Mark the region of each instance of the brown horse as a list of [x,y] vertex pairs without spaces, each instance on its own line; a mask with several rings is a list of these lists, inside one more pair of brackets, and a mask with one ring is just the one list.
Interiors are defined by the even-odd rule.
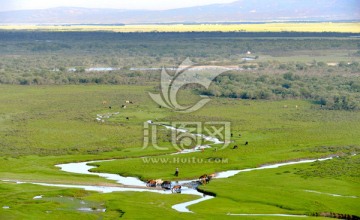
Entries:
[[200,175],[199,180],[200,182],[205,185],[207,182],[208,184],[208,176],[209,175],[205,174],[201,176]]
[[173,194],[174,192],[177,193],[181,193],[181,186],[179,185],[175,185],[171,190]]
[[215,177],[216,174],[211,174],[209,175],[205,174],[201,176],[200,175],[199,179],[201,183],[205,185],[205,184],[209,183],[212,178]]
[[156,187],[156,180],[149,180],[148,182],[147,180],[146,186],[149,187]]

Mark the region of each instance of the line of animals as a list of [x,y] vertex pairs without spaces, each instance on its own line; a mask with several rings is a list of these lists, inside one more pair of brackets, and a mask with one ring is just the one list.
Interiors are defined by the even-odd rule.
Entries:
[[[181,190],[182,186],[180,185],[176,185],[172,186],[172,182],[170,181],[164,181],[160,179],[155,179],[157,180],[151,180],[147,181],[146,186],[149,187],[160,187],[166,190],[171,190],[172,193],[181,193]],[[215,177],[215,174],[211,174],[209,175],[205,174],[201,176],[200,176],[198,180],[197,181],[193,181],[190,185],[194,186],[195,184],[195,188],[199,185],[204,185],[208,184],[213,177]]]
[[[238,145],[234,145],[232,149],[238,149]],[[247,141],[243,144],[246,146],[250,143]]]
[[[238,149],[238,145],[234,145],[232,149]],[[250,143],[247,141],[243,144],[246,146]],[[231,133],[231,137],[233,137],[233,133]],[[239,138],[240,137],[243,135],[239,134]]]
[[[134,102],[129,100],[126,100],[125,103],[126,104],[134,104]],[[108,101],[105,101],[105,99],[102,103],[102,105],[106,106],[107,104],[108,106]],[[127,105],[123,105],[125,104],[122,105],[121,106],[122,109],[126,109],[127,107]],[[110,109],[112,109],[112,106],[110,105],[107,107]],[[128,117],[126,117],[126,120],[130,120],[130,118]]]
[[[126,104],[134,104],[134,102],[129,100],[126,100],[125,103]],[[104,105],[108,105],[108,101],[104,101],[103,100],[102,105],[106,106]],[[121,104],[121,108],[126,109],[127,107],[127,105],[123,105],[125,104],[122,105]],[[112,106],[110,105],[107,107],[110,109],[112,109]]]

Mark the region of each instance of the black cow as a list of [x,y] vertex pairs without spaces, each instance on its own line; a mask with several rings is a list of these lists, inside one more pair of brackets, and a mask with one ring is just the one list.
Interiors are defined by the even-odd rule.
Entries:
[[169,190],[171,189],[171,182],[169,181],[164,181],[161,185],[162,188]]

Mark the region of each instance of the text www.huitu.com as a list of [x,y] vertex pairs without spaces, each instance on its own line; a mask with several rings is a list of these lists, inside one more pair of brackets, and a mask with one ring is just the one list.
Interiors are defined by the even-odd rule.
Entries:
[[228,162],[228,158],[212,158],[206,159],[193,157],[189,158],[150,158],[144,157],[146,158],[142,158],[143,162],[143,163],[148,164],[227,164]]

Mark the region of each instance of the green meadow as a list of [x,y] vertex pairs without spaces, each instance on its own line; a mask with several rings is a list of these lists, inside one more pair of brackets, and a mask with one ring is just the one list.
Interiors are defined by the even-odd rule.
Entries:
[[[148,218],[148,214],[141,215],[138,211],[140,206],[144,214],[156,209],[157,215],[178,218],[206,218],[210,215],[215,218],[236,217],[225,215],[229,213],[262,213],[305,214],[310,215],[323,212],[332,212],[359,215],[358,198],[335,197],[303,191],[308,190],[344,195],[359,196],[359,156],[350,157],[350,155],[359,152],[360,138],[360,113],[355,111],[339,111],[321,110],[315,105],[307,101],[295,100],[271,101],[257,101],[215,98],[201,110],[190,114],[181,114],[156,106],[146,93],[154,88],[147,86],[16,86],[1,85],[0,102],[7,104],[0,107],[2,156],[0,160],[0,179],[5,180],[74,184],[108,185],[114,183],[96,176],[64,173],[54,166],[59,163],[100,159],[118,158],[122,160],[98,163],[99,167],[93,171],[116,173],[127,176],[136,176],[144,180],[158,178],[169,179],[192,179],[206,173],[212,173],[226,170],[256,167],[260,165],[304,158],[317,158],[338,155],[342,158],[318,163],[314,168],[312,164],[296,165],[274,169],[242,173],[228,179],[216,179],[201,188],[216,194],[216,198],[189,207],[196,214],[183,214],[171,209],[171,205],[191,200],[196,196],[180,195],[160,195],[153,193],[118,193],[106,194],[23,184],[1,183],[2,196],[1,205],[11,209],[0,209],[0,216],[5,219],[34,218],[38,219],[55,218],[62,212],[69,219],[82,217],[112,219],[124,212],[124,218]],[[168,150],[160,151],[152,147],[142,148],[143,123],[149,119],[160,122],[183,121],[230,121],[234,141],[228,148],[221,150],[207,149],[203,152],[191,154],[168,156],[164,155],[177,151],[164,141],[163,146],[168,146]],[[91,202],[110,211],[103,213],[93,212],[85,213],[69,208],[68,201],[51,200],[60,196],[65,196]],[[181,103],[197,101],[197,95],[183,90],[180,97],[184,97]],[[139,157],[145,155],[153,159],[168,159],[171,163],[147,163]],[[96,121],[96,114],[119,113],[103,123]],[[132,100],[134,104],[125,109],[120,108],[126,100]],[[176,178],[172,175],[176,166],[180,168],[180,176]],[[180,162],[190,160],[194,157],[203,160],[199,163]],[[35,195],[42,195],[50,200],[33,200]],[[341,171],[344,164],[348,164],[348,173]],[[319,170],[325,175],[312,175],[315,170]],[[112,108],[103,105],[102,100],[107,100]],[[269,219],[272,217],[250,217],[256,219]],[[240,147],[235,150],[231,149],[235,145]],[[167,132],[159,126],[159,131]],[[250,142],[246,147],[244,141]],[[340,160],[352,161],[345,163]]]
[[[118,219],[122,217],[129,219],[139,218],[140,219],[149,218],[149,213],[158,210],[152,215],[159,218],[165,216],[172,218],[191,218],[192,214],[180,215],[170,207],[175,204],[185,202],[194,198],[195,196],[184,195],[180,196],[174,195],[160,195],[156,193],[134,193],[130,192],[120,193],[102,194],[80,190],[65,189],[37,186],[29,184],[0,184],[1,198],[1,205],[10,207],[6,209],[1,208],[0,215],[0,219],[94,219]],[[33,199],[33,197],[43,195],[43,199]],[[78,211],[82,208],[87,208],[91,211]],[[105,212],[99,210],[106,209]]]
[[[308,219],[342,218],[355,219],[360,216],[360,80],[360,41],[347,33],[330,33],[274,32],[244,33],[238,32],[128,33],[73,31],[67,32],[59,31],[1,30],[0,38],[0,219],[147,219],[151,218],[182,219],[295,219],[288,216],[265,216],[260,214],[306,215]],[[335,159],[239,173],[227,179],[214,179],[199,188],[217,197],[187,207],[194,213],[181,213],[173,209],[173,205],[199,199],[199,196],[180,194],[165,195],[147,192],[128,192],[106,193],[76,189],[35,185],[30,182],[100,186],[121,186],[117,182],[93,175],[86,175],[62,172],[55,164],[114,159],[106,162],[95,162],[91,171],[137,177],[144,181],[153,179],[174,180],[193,180],[204,174],[211,174],[229,170],[239,170],[284,162],[332,157]],[[197,111],[185,114],[157,105],[147,93],[160,93],[160,67],[176,67],[188,57],[199,66],[216,65],[241,69],[226,72],[214,79],[209,89],[190,84],[181,88],[176,98],[181,106],[191,106],[201,99],[200,95],[207,95],[212,100]],[[230,124],[231,141],[226,148],[216,144],[197,153],[170,155],[179,151],[171,142],[173,133],[160,124],[171,124],[178,122],[226,122]],[[155,140],[144,146],[147,131]],[[149,120],[155,123],[148,128],[143,125]],[[109,68],[113,70],[98,71],[92,68]],[[196,145],[194,140],[184,148],[190,148]],[[179,177],[174,177],[174,171],[179,167]],[[254,214],[247,216],[232,216],[231,214]],[[207,134],[208,130],[202,129],[200,133]],[[212,142],[202,141],[203,146]]]
[[[241,173],[229,179],[216,180],[202,188],[216,193],[218,198],[197,204],[192,207],[195,212],[201,213],[204,208],[209,206],[213,207],[213,212],[248,213],[281,213],[296,214],[317,215],[321,213],[331,212],[336,213],[345,213],[359,216],[359,206],[357,202],[359,195],[359,156],[351,158],[338,158],[333,161],[317,162],[310,164],[281,167],[277,169],[261,170],[250,172]],[[344,197],[328,195],[330,194],[343,195]],[[321,175],[313,175],[316,171]],[[226,205],[214,205],[217,203]]]

